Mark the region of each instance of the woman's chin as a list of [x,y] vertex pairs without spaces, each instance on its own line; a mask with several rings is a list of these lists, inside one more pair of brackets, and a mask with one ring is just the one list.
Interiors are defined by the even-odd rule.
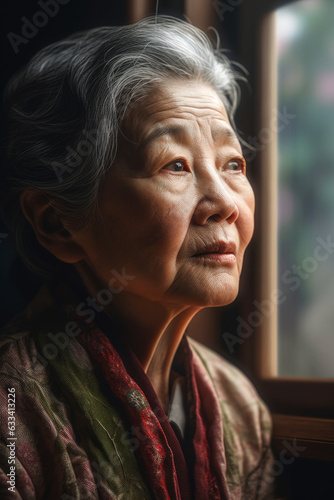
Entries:
[[221,307],[229,304],[233,302],[236,298],[238,294],[239,288],[238,284],[230,284],[228,283],[223,286],[219,286],[213,287],[210,286],[206,287],[203,285],[200,290],[193,289],[189,295],[187,293],[187,297],[182,297],[181,302],[188,302],[188,305],[191,305],[203,307]]
[[225,306],[233,302],[236,298],[238,294],[238,290],[225,290],[220,293],[215,293],[208,297],[205,302],[205,306],[208,307],[220,307]]

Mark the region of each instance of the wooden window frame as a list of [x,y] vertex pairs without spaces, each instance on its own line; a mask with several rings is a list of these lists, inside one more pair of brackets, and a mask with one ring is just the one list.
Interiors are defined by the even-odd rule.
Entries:
[[[211,0],[180,0],[183,8],[185,17],[194,25],[207,32],[209,26],[213,26],[215,23],[215,13],[213,4]],[[127,19],[129,24],[134,23],[148,16],[156,13],[157,6],[159,11],[159,4],[157,4],[158,0],[127,0]]]
[[[271,315],[263,316],[262,325],[254,329],[253,338],[243,344],[243,357],[246,369],[251,376],[259,392],[273,413],[273,445],[278,454],[285,439],[291,442],[297,440],[303,450],[298,452],[300,457],[332,461],[334,457],[334,379],[325,379],[286,377],[277,376],[277,306]],[[277,92],[277,77],[274,40],[274,11],[281,6],[289,4],[292,0],[255,0],[241,4],[242,61],[250,72],[250,82],[254,92],[254,105],[244,119],[246,130],[252,131],[271,130],[272,110],[277,108],[276,98]],[[253,254],[253,287],[249,286],[249,294],[261,302],[270,296],[277,287],[277,133],[272,130],[265,147],[256,156],[252,169],[257,201],[256,225],[258,229]]]
[[127,0],[127,23],[131,24],[135,23],[146,17],[153,14],[155,11],[154,7],[155,3],[153,0]]

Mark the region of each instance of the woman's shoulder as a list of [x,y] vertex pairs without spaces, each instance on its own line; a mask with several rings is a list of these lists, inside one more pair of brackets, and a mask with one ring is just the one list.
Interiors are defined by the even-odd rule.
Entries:
[[250,397],[257,397],[256,390],[250,381],[242,371],[232,363],[228,361],[219,354],[198,341],[191,338],[188,338],[192,350],[201,361],[213,382],[219,384],[223,383],[226,390],[232,389],[235,390],[235,386],[241,390],[245,389]]
[[27,385],[34,384],[39,386],[45,384],[49,378],[44,365],[40,362],[36,344],[28,328],[24,328],[25,322],[20,317],[20,321],[16,321],[3,328],[0,334],[0,372],[3,388],[14,387],[17,392],[25,391]]
[[221,406],[226,414],[232,419],[243,420],[252,421],[256,427],[260,424],[262,431],[270,432],[271,426],[271,418],[267,407],[259,395],[253,384],[241,370],[208,347],[193,339],[189,339],[190,346],[194,354],[197,358],[208,376],[211,380]]
[[[207,347],[195,340],[188,339],[195,358],[195,362],[202,375],[206,380],[206,387],[213,387],[218,405],[221,422],[226,460],[229,465],[226,472],[228,484],[232,498],[240,498],[241,491],[248,493],[247,498],[273,498],[272,493],[273,478],[272,471],[273,456],[270,448],[271,434],[271,417],[267,407],[258,394],[250,380],[235,366]],[[211,401],[211,408],[215,403]],[[204,394],[203,401],[207,398]]]
[[50,295],[46,287],[42,287],[38,293],[25,310],[0,329],[0,372],[3,377],[12,377],[18,380],[32,377],[42,382],[45,367],[41,361],[35,337],[36,326],[42,317],[46,315],[52,321],[49,307],[52,303]]

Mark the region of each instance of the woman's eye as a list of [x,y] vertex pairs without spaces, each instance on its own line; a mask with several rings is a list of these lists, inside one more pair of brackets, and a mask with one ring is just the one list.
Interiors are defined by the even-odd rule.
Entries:
[[174,161],[162,168],[165,170],[176,172],[181,172],[186,170],[186,162],[182,160],[177,160],[175,161]]
[[244,171],[245,163],[243,160],[239,159],[237,160],[232,160],[230,161],[226,164],[227,170],[230,170],[234,172],[242,172]]

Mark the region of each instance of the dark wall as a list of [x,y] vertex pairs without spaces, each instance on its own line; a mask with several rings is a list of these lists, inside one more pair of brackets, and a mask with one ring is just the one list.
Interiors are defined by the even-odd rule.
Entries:
[[[0,89],[2,95],[6,83],[14,73],[27,63],[36,52],[48,44],[55,42],[77,31],[104,25],[117,25],[126,23],[126,2],[118,1],[94,0],[87,1],[77,0],[35,0],[11,2],[7,0],[1,5],[1,42],[2,40]],[[39,287],[39,283],[21,264],[16,252],[15,243],[4,223],[0,220],[0,326],[4,324],[13,316],[23,309]],[[3,102],[1,98],[1,107]]]

